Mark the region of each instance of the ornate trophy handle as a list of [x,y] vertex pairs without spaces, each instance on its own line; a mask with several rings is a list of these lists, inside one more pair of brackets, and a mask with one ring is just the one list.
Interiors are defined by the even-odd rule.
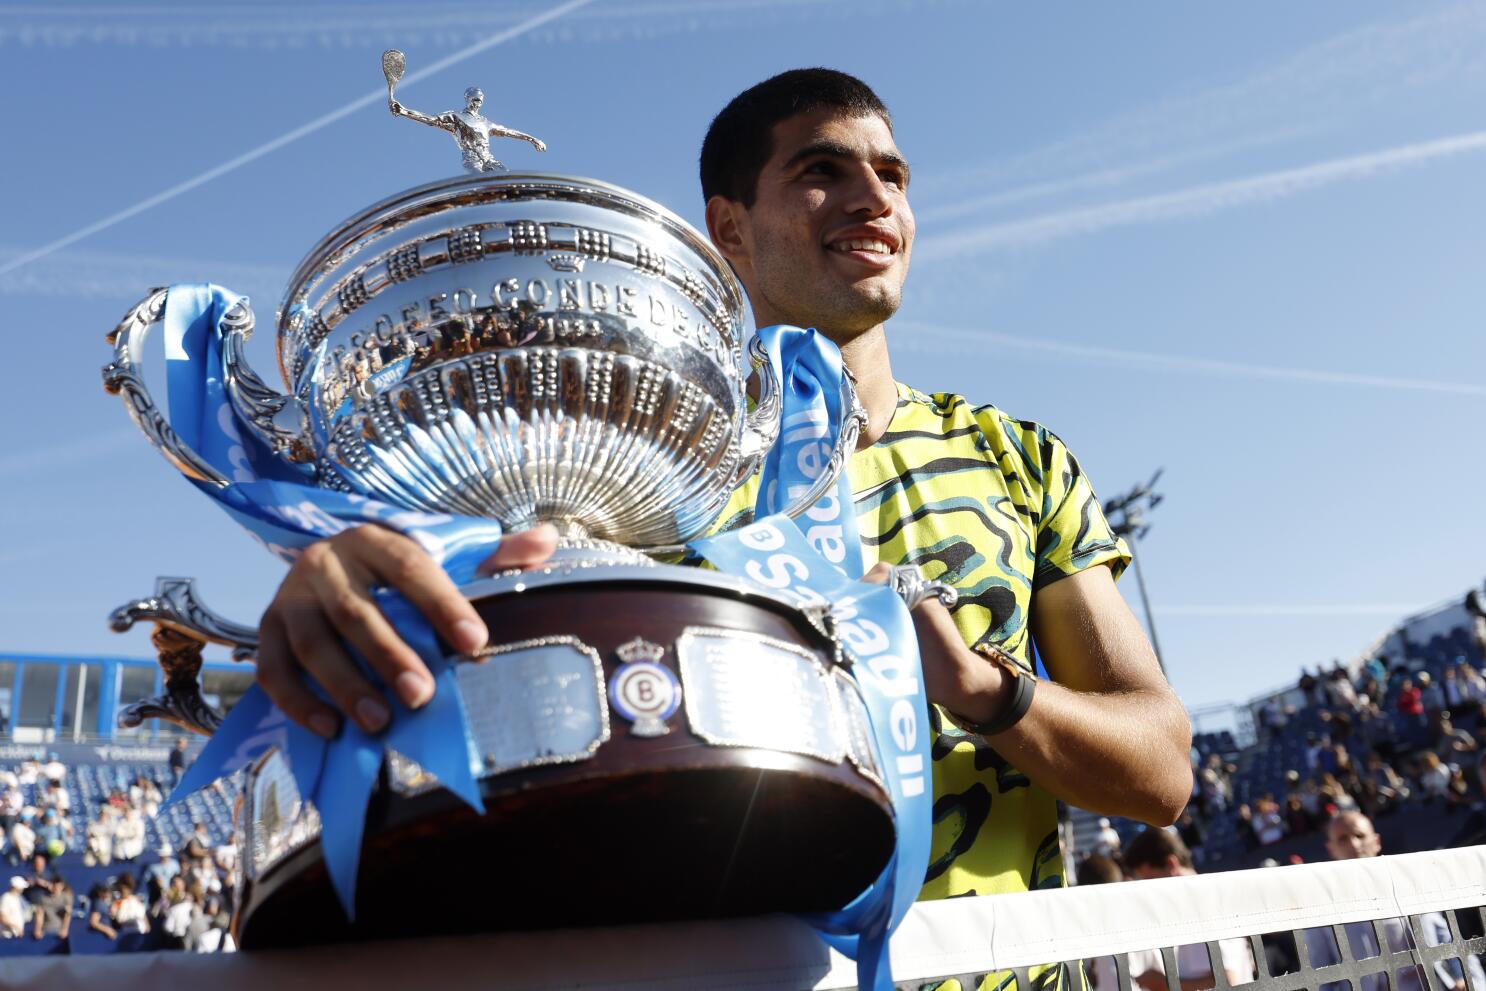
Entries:
[[[861,431],[867,425],[868,417],[857,397],[852,373],[847,369],[841,385],[841,406],[848,411],[828,462],[809,488],[782,510],[790,519],[797,519],[834,485],[855,447]],[[732,485],[734,489],[755,473],[780,434],[783,397],[773,374],[760,374],[760,398],[754,410],[747,419],[742,443],[742,457]],[[768,368],[772,364],[756,336],[750,342],[749,355],[755,369]],[[685,545],[678,544],[638,549],[643,553],[652,556],[678,555],[686,551]],[[753,521],[754,513],[751,507],[738,515],[734,523],[720,532],[735,530]]]
[[128,704],[119,711],[118,725],[123,728],[136,728],[149,718],[160,718],[197,733],[211,735],[220,725],[224,717],[202,697],[199,679],[202,649],[210,642],[232,647],[234,661],[250,660],[258,649],[258,630],[226,620],[205,607],[196,596],[193,578],[159,577],[153,597],[131,601],[110,613],[109,626],[116,632],[125,632],[140,620],[153,620],[155,628],[151,636],[164,677],[164,694]]
[[730,487],[735,489],[757,471],[777,439],[781,429],[782,407],[782,394],[768,354],[756,335],[749,343],[748,352],[753,371],[759,372],[760,391],[758,401],[753,411],[747,416],[740,446],[742,455]]
[[156,449],[181,473],[194,480],[225,487],[229,481],[180,439],[156,406],[139,370],[135,356],[141,355],[150,328],[164,317],[168,288],[156,288],[128,312],[118,326],[106,338],[114,348],[114,358],[102,369],[104,387],[110,393],[122,396],[129,414],[137,426]]
[[[169,288],[157,288],[133,307],[106,339],[114,348],[114,359],[102,369],[104,387],[110,393],[122,396],[132,420],[169,462],[189,478],[221,486],[230,484],[226,478],[178,437],[156,405],[140,372],[140,361],[149,330],[164,317]],[[239,300],[222,316],[226,334],[223,344],[223,380],[236,415],[275,452],[294,462],[314,461],[313,453],[301,434],[302,415],[299,401],[273,391],[248,367],[242,347],[254,328],[254,315],[245,300]]]
[[278,392],[269,386],[253,370],[246,359],[245,346],[255,327],[255,316],[245,301],[240,300],[223,314],[223,384],[231,404],[239,419],[277,455],[291,462],[306,463],[315,461],[315,453],[306,438],[304,405],[299,399]]

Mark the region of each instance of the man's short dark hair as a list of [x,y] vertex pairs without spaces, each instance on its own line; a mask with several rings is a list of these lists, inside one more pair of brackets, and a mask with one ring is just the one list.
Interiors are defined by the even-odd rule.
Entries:
[[892,119],[886,107],[869,86],[851,75],[829,68],[809,68],[786,71],[754,86],[735,97],[712,121],[703,143],[700,158],[700,176],[704,201],[718,194],[749,207],[754,202],[759,174],[773,152],[772,127],[798,114],[833,108],[851,116],[877,115],[892,129]]
[[1192,856],[1184,842],[1170,830],[1152,827],[1138,834],[1123,850],[1122,858],[1127,869],[1132,871],[1139,867],[1165,868],[1168,857],[1175,857],[1179,865],[1189,869],[1193,867]]

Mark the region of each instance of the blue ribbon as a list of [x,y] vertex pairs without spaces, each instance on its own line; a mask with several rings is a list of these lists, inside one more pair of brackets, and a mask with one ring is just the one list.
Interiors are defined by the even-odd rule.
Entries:
[[813,330],[776,326],[759,330],[759,338],[782,375],[784,410],[780,439],[764,462],[755,522],[742,529],[695,541],[689,547],[721,570],[742,575],[766,587],[792,590],[808,602],[831,603],[839,634],[857,659],[851,670],[865,701],[898,826],[896,850],[876,881],[846,906],[808,919],[825,941],[857,961],[859,988],[888,991],[893,987],[889,955],[889,938],[916,899],[929,864],[932,803],[929,717],[915,632],[905,603],[887,587],[858,581],[864,569],[850,481],[844,467],[833,490],[804,512],[805,532],[780,512],[824,471],[845,419],[840,399],[845,372],[836,346]]
[[[304,546],[354,525],[374,522],[407,534],[428,550],[458,584],[468,581],[501,538],[500,526],[488,519],[406,511],[368,498],[314,487],[305,469],[280,460],[238,422],[222,383],[223,316],[241,297],[215,285],[175,285],[168,292],[164,319],[169,419],[179,437],[231,482],[226,487],[198,481],[197,486],[279,557],[291,561]],[[477,811],[483,812],[470,751],[466,719],[451,660],[440,652],[432,628],[402,595],[384,589],[375,593],[380,608],[435,676],[435,695],[421,710],[408,709],[391,696],[392,717],[385,731],[372,737],[347,720],[337,738],[327,741],[291,722],[255,684],[240,700],[169,798],[172,803],[277,748],[288,763],[302,798],[315,804],[322,822],[321,844],[328,872],[346,913],[353,918],[355,884],[367,804],[387,750],[394,750],[419,764]],[[359,655],[356,661],[375,686],[384,687]]]

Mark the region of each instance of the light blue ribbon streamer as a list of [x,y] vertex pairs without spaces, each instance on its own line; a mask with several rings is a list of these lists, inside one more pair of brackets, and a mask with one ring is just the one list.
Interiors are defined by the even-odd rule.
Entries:
[[[198,481],[197,486],[278,556],[290,561],[306,545],[357,524],[380,523],[418,540],[458,584],[467,582],[500,540],[500,527],[492,520],[406,511],[362,496],[313,487],[304,469],[280,460],[239,423],[222,385],[223,316],[240,297],[216,285],[177,285],[170,288],[164,314],[169,418],[178,436],[231,482],[226,487]],[[336,738],[328,742],[292,723],[255,684],[240,700],[169,798],[175,801],[277,749],[288,763],[302,797],[316,805],[322,824],[321,845],[327,869],[343,908],[353,918],[356,875],[368,800],[389,748],[416,762],[477,811],[483,811],[468,742],[467,723],[451,660],[440,652],[432,628],[402,596],[383,589],[376,594],[380,608],[435,676],[435,694],[423,708],[412,711],[391,696],[392,718],[383,733],[370,737],[348,720]],[[356,658],[366,677],[383,687],[361,658]]]
[[850,479],[844,467],[833,489],[803,514],[805,531],[779,512],[823,472],[847,415],[840,402],[845,370],[835,345],[815,331],[775,325],[758,331],[761,343],[782,375],[783,416],[780,438],[764,461],[754,523],[739,530],[692,542],[691,549],[723,571],[743,575],[767,587],[791,589],[809,601],[831,603],[840,633],[858,660],[851,671],[863,695],[895,814],[898,844],[879,877],[846,907],[808,919],[826,942],[857,961],[859,988],[886,991],[893,987],[889,953],[889,938],[917,897],[929,864],[932,808],[930,726],[915,632],[905,604],[888,587],[856,581],[864,570]]
[[[780,436],[763,463],[756,517],[778,513],[805,492],[827,468],[839,432],[849,411],[842,406],[842,388],[846,373],[838,348],[816,330],[776,324],[759,330],[757,335],[779,376],[783,405]],[[833,488],[804,513],[804,534],[816,551],[851,578],[862,577],[864,568],[849,473],[843,468]]]

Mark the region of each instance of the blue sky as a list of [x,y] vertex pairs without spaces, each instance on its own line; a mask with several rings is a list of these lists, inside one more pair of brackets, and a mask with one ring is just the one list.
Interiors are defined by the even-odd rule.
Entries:
[[216,609],[251,622],[267,602],[282,569],[152,453],[99,383],[104,333],[151,284],[212,279],[253,296],[262,328],[252,351],[265,374],[273,367],[268,330],[289,269],[326,229],[368,202],[459,168],[450,142],[386,115],[379,68],[381,49],[400,46],[410,58],[403,102],[429,112],[455,107],[468,84],[484,87],[488,116],[546,139],[544,157],[517,143],[497,152],[512,167],[596,176],[645,193],[699,223],[695,154],[708,119],[737,91],[781,69],[822,63],[861,75],[894,109],[899,143],[912,162],[919,238],[903,310],[890,327],[897,377],[921,389],[955,391],[1049,425],[1067,441],[1106,498],[1166,468],[1142,559],[1172,682],[1190,705],[1242,699],[1294,677],[1299,665],[1353,656],[1407,612],[1462,593],[1486,574],[1482,431],[1486,416],[1486,113],[1486,4],[1176,5],[1067,8],[946,0],[576,0],[567,3],[0,5],[0,90],[8,100],[0,147],[0,296],[8,325],[0,400],[0,650],[146,654],[145,635],[112,636],[103,619],[115,604],[151,589],[155,574],[194,574]]

